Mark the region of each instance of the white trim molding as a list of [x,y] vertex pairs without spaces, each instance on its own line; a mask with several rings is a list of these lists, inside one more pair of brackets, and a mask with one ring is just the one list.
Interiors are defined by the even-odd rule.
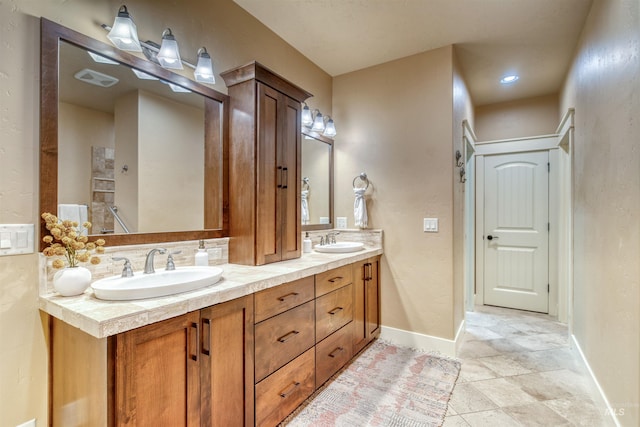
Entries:
[[458,329],[454,340],[447,339],[404,330],[386,326],[382,326],[380,338],[391,342],[395,344],[418,349],[430,352],[437,352],[450,357],[456,357],[464,336],[465,330],[465,321],[463,320]]
[[579,344],[575,335],[571,335],[572,344],[570,347],[576,357],[580,358],[583,362],[595,387],[598,391],[600,399],[594,402],[606,419],[612,420],[616,427],[622,427],[617,416],[617,412],[615,412],[621,408],[612,408],[594,373],[591,368]]

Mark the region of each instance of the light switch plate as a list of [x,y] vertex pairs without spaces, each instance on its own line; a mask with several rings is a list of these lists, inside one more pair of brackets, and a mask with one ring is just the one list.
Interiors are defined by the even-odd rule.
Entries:
[[423,221],[423,231],[426,232],[438,232],[438,219],[436,218],[424,218]]
[[337,217],[336,220],[336,228],[339,229],[346,229],[347,227],[347,217]]
[[34,253],[34,234],[35,228],[34,224],[0,224],[0,256],[27,254]]

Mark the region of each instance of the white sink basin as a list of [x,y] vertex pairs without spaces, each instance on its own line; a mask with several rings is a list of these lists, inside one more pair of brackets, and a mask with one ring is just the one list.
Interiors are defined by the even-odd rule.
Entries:
[[105,300],[131,300],[164,296],[193,290],[212,285],[221,279],[223,271],[220,267],[194,266],[190,267],[178,267],[172,271],[159,270],[152,274],[135,273],[133,277],[126,278],[115,276],[97,280],[91,285],[97,298]]
[[344,253],[360,251],[364,248],[364,244],[359,242],[337,242],[332,244],[324,245],[316,245],[314,248],[315,251],[325,253]]

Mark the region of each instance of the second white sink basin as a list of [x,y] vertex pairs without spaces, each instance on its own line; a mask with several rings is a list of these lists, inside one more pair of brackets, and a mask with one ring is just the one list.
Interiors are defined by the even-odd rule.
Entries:
[[223,271],[220,267],[203,266],[177,267],[174,271],[159,270],[151,274],[135,273],[133,277],[124,278],[119,276],[115,276],[97,280],[91,285],[97,298],[105,300],[131,300],[165,296],[193,290],[212,285],[218,282],[222,276]]
[[318,252],[329,253],[344,253],[360,251],[364,248],[364,244],[359,242],[337,242],[332,244],[324,245],[315,245],[314,250]]

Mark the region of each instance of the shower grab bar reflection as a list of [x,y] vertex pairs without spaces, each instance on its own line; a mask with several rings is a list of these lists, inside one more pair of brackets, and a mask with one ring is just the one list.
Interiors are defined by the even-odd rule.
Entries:
[[118,209],[115,205],[113,206],[108,206],[109,211],[111,212],[115,219],[119,224],[121,226],[125,233],[130,234],[130,232],[128,228],[118,214]]

